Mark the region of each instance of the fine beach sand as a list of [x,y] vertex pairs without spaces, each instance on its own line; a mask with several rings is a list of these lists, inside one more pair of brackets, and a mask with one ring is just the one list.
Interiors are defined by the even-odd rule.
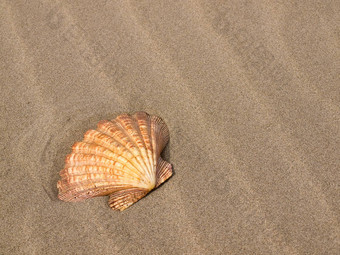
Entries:
[[[0,145],[0,254],[339,254],[340,248],[340,87],[340,1],[334,1],[278,1],[177,1],[53,1],[49,0],[21,1],[2,0],[0,4],[0,88],[1,92]],[[103,119],[111,119],[124,112],[133,113],[140,110],[163,117],[170,130],[170,142],[164,153],[164,158],[173,164],[175,175],[162,186],[123,212],[114,212],[107,205],[107,197],[96,198],[80,203],[66,203],[58,200],[56,184],[66,156],[74,142],[81,140],[85,131],[96,127],[96,123]]]

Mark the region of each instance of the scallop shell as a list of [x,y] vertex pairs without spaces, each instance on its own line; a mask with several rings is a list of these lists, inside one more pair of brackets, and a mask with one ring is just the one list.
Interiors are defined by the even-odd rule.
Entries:
[[166,180],[172,175],[172,166],[161,158],[160,154],[169,140],[169,131],[162,119],[156,116],[151,116],[144,112],[138,112],[133,115],[124,114],[120,115],[115,119],[110,121],[106,120],[99,122],[96,130],[90,130],[85,133],[83,141],[75,143],[72,148],[72,153],[66,157],[64,169],[60,171],[61,180],[58,181],[57,185],[59,192],[58,196],[60,200],[71,202],[81,201],[92,197],[109,195],[109,206],[115,210],[124,210],[143,197]]

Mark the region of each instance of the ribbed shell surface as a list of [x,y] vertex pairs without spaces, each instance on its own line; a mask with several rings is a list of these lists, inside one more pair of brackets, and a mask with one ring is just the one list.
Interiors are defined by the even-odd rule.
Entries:
[[115,119],[110,121],[106,120],[99,122],[96,130],[90,130],[85,133],[83,141],[75,143],[72,147],[72,153],[66,157],[64,169],[60,171],[61,180],[59,180],[57,185],[59,192],[58,196],[61,200],[73,202],[78,201],[97,196],[110,195],[109,204],[112,209],[123,210],[125,209],[144,196],[153,189],[158,186],[172,175],[172,166],[159,156],[169,140],[169,132],[167,127],[163,120],[156,116],[151,116],[144,112],[138,112],[133,115],[125,114],[120,115]]

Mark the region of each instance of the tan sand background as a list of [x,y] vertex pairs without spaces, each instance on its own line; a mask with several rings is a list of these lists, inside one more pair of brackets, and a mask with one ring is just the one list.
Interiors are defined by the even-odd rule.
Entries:
[[[340,254],[340,208],[339,204],[340,128],[340,1],[335,1],[70,1],[2,1],[0,5],[1,113],[0,226],[0,254]],[[65,203],[57,199],[56,183],[65,158],[74,142],[81,139],[85,131],[95,127],[99,120],[113,118],[124,112],[133,113],[139,109],[161,116],[170,127],[171,141],[164,154],[174,167],[175,175],[164,185],[122,213],[111,211],[107,205],[107,198],[95,198],[82,203]]]

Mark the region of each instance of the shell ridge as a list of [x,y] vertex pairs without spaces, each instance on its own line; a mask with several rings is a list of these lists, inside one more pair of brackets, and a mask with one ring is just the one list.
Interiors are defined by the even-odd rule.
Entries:
[[154,174],[153,162],[152,151],[152,144],[150,141],[150,133],[149,128],[150,124],[148,121],[148,114],[144,112],[138,112],[133,115],[133,117],[135,121],[135,125],[137,126],[139,134],[144,145],[146,149],[146,155],[148,162],[150,173],[151,175]]
[[[159,168],[158,164],[163,162],[164,161],[165,162],[160,156],[161,153],[169,139],[169,132],[163,120],[160,118],[156,116],[151,116],[152,130],[153,135],[155,138],[154,144],[156,147],[154,151],[154,158],[158,161],[154,163],[157,170]],[[158,180],[158,177],[159,178],[163,179],[159,176],[157,176],[157,182],[156,186],[165,181],[166,180]],[[163,170],[167,173],[166,169]],[[172,173],[170,172],[171,173],[168,178],[170,177]]]
[[101,180],[108,180],[108,182],[115,181],[125,181],[126,183],[130,183],[134,185],[135,186],[142,186],[139,179],[135,177],[130,176],[126,174],[117,172],[112,169],[103,169],[101,166],[100,169],[96,171],[96,168],[92,168],[92,166],[85,166],[85,168],[81,167],[80,171],[75,173],[72,171],[80,169],[71,168],[65,169],[65,173],[59,175],[66,178],[65,179],[70,183],[75,182],[80,182],[86,180],[90,180],[94,182],[101,182]]
[[[73,177],[86,176],[92,175],[101,174],[104,176],[112,177],[110,179],[114,178],[114,175],[118,180],[120,176],[121,177],[127,177],[127,174],[120,170],[117,171],[117,170],[113,168],[103,167],[94,167],[90,165],[83,165],[85,166],[76,167],[64,168],[60,174],[60,176],[64,176],[69,179]],[[133,181],[139,182],[140,181],[138,177],[132,176],[130,176],[132,182]]]
[[[122,165],[117,165],[117,162],[110,160],[98,155],[90,154],[76,154],[72,153],[74,154],[69,154],[66,158],[65,163],[66,161],[65,168],[74,167],[84,166],[86,165],[91,166],[104,167],[113,168],[118,170],[118,169],[124,165],[120,164]],[[135,173],[141,180],[145,185],[148,185],[144,178],[142,178],[139,174]],[[121,171],[123,171],[123,168],[121,168]]]
[[164,160],[160,157],[158,162],[157,169],[157,179],[156,188],[172,176],[173,172],[171,164]]
[[77,187],[73,186],[58,195],[59,199],[70,202],[75,202],[85,200],[93,197],[107,195],[111,194],[114,192],[125,189],[127,187],[123,185],[106,185],[108,186],[93,187],[89,188],[85,188],[81,190],[77,189]]
[[[122,156],[117,155],[117,154],[110,150],[102,146],[94,144],[79,142],[77,145],[81,144],[81,147],[77,147],[79,146],[72,148],[73,152],[66,157],[71,157],[69,156],[74,154],[91,155],[97,155],[107,159],[111,161],[116,162],[121,164],[129,169],[135,174],[138,174],[133,170],[135,169],[137,170],[129,160]],[[102,151],[97,151],[98,147],[102,148]],[[95,148],[91,148],[88,146],[95,146]]]
[[147,147],[144,138],[142,134],[141,128],[142,128],[138,120],[135,116],[131,116],[132,122],[132,124],[134,128],[137,132],[138,136],[138,139],[141,141],[142,145],[140,149],[141,151],[142,147],[144,149],[142,152],[144,155],[145,160],[146,158],[146,162],[145,162],[148,168],[149,172],[149,173],[152,177],[153,173],[154,175],[153,171],[151,158],[150,160],[149,157]]
[[[123,114],[119,116],[113,121],[115,121],[121,126],[123,131],[129,136],[129,140],[133,143],[143,157],[142,159],[148,159],[147,156],[145,148],[145,144],[140,132],[138,125],[135,120],[131,115],[125,114]],[[149,175],[150,175],[151,178],[151,168],[149,162],[145,162],[145,160],[143,160],[143,162]],[[145,151],[141,150],[144,149]]]
[[169,139],[169,131],[165,123],[160,117],[156,116],[152,116],[152,122],[156,124],[154,125],[157,126],[157,132],[156,130],[158,137],[158,142],[161,142],[159,147],[160,151],[159,153],[163,150],[166,144],[168,143]]
[[[144,112],[137,112],[136,114],[135,112],[136,119],[144,123],[146,130],[146,134],[144,135],[143,136],[144,143],[150,147],[148,150],[148,157],[150,160],[150,167],[154,173],[155,169],[154,164],[155,161],[153,153],[154,149],[152,140],[151,129],[150,115]],[[140,118],[138,117],[139,115],[140,117]]]
[[135,168],[134,172],[136,172],[140,177],[142,179],[147,183],[147,180],[145,179],[143,174],[139,168],[139,163],[135,158],[131,151],[113,137],[111,135],[101,132],[103,131],[97,130],[92,130],[95,135],[93,136],[89,136],[85,137],[85,141],[88,139],[93,143],[97,144],[106,148],[114,153],[116,152],[109,146],[111,145],[106,144],[105,141],[99,140],[101,139],[96,136],[100,135],[104,136],[110,140],[106,142],[114,142],[122,147],[122,150],[126,151],[132,155],[134,157],[130,158],[125,157],[127,156],[120,155],[124,158]]
[[[119,155],[111,150],[103,146],[93,143],[77,142],[83,146],[75,148],[72,149],[72,153],[68,155],[74,154],[78,154],[95,155],[99,155],[110,160],[118,162],[122,164],[124,164],[128,161],[130,163],[132,167],[134,167],[130,161],[126,158],[123,156]],[[97,151],[100,147],[101,151]],[[91,148],[91,146],[93,146],[96,148]],[[123,160],[121,159],[125,159],[125,161]]]
[[153,163],[153,167],[156,168],[156,153],[157,149],[156,145],[154,129],[154,123],[152,121],[152,116],[149,115],[148,118],[150,133],[150,138],[151,138],[150,140],[152,148],[152,155]]
[[160,156],[160,146],[158,146],[159,136],[159,127],[157,124],[157,122],[155,122],[153,116],[151,116],[150,121],[151,133],[153,148],[154,148],[153,153],[153,157],[154,161],[153,164],[155,169],[157,167],[157,163],[158,159]]
[[[120,146],[121,150],[127,151],[128,152],[133,156],[131,152],[122,144],[113,137],[108,134],[102,132],[98,130],[89,130],[95,132],[95,136],[93,137],[85,137],[83,142],[90,144],[94,144],[105,148],[113,153],[118,154],[118,152],[114,150],[111,146],[105,143],[99,143],[100,139],[100,138],[96,137],[100,135],[107,137],[106,138],[110,139],[110,142],[117,144]],[[132,164],[133,162],[130,161],[130,159],[122,155],[120,155]],[[137,170],[139,169],[137,167],[133,165]]]
[[66,164],[65,163],[66,168],[74,166],[81,166],[87,163],[89,163],[89,165],[98,165],[106,167],[114,166],[118,163],[115,161],[111,160],[108,158],[95,154],[74,153],[73,153],[67,155],[65,162]]
[[110,194],[110,197],[108,202],[110,207],[114,210],[118,210],[122,211],[124,210],[142,198],[148,193],[149,193],[149,190],[142,189],[136,188],[130,188],[132,189],[127,189],[115,192],[115,193]]
[[[133,115],[132,118],[133,122],[133,126],[134,128],[137,132],[140,140],[142,144],[142,146],[140,146],[140,150],[142,151],[145,162],[147,166],[148,170],[151,180],[152,180],[155,173],[154,170],[153,165],[153,161],[150,155],[152,155],[152,151],[151,151],[147,148],[147,144],[144,138],[145,138],[143,134],[142,133],[142,129],[144,125],[144,124],[139,122],[136,115]],[[148,125],[147,121],[145,124],[146,128],[147,128]]]
[[[127,139],[127,137],[129,137],[126,133],[126,132],[119,124],[119,123],[111,121],[107,121],[98,124],[98,131],[103,133],[111,137],[115,140],[121,144],[126,147],[127,150],[133,155],[135,159],[138,163],[138,166],[143,168],[142,169],[144,172],[145,170],[143,164],[143,162],[141,163],[138,157],[139,156],[135,154],[137,153],[130,149],[136,146],[130,146],[133,145],[130,140],[129,138],[127,143],[124,139],[125,138],[121,138],[115,133],[120,132],[120,136],[121,135]],[[145,175],[144,174],[139,167],[138,170],[140,171],[141,176]],[[105,128],[100,124],[105,125],[110,125],[104,129]],[[116,130],[115,132],[109,130],[111,128],[112,128]],[[129,145],[129,147],[126,146]],[[125,142],[126,144],[123,143]]]
[[[120,186],[125,188],[127,185],[133,187],[137,187],[134,182],[128,182],[125,180],[120,180],[115,178],[103,180],[102,176],[94,177],[90,179],[88,179],[86,175],[82,175],[84,176],[75,176],[75,178],[70,179],[68,183],[71,186],[76,183],[80,185],[81,185],[80,191],[81,190],[86,189],[85,185],[88,185],[94,187],[106,187],[104,186],[115,187]],[[81,177],[83,177],[83,180],[77,180]]]
[[[109,168],[126,173],[129,173],[124,170],[124,165],[120,164],[120,165],[115,164],[118,162],[116,162],[98,155],[92,154],[71,154],[66,157],[66,161],[67,161],[68,158],[74,158],[69,160],[72,163],[66,162],[65,166],[65,170],[66,169],[73,167],[82,167],[86,166],[99,167]],[[141,176],[136,173],[132,172],[132,173],[135,177],[140,179],[143,184],[147,185],[147,184],[144,179],[140,177]]]
[[[132,144],[134,148],[135,148],[139,151],[140,155],[141,153],[140,149],[136,143],[133,138],[126,129],[123,124],[120,123],[119,119],[115,119],[115,120],[111,122],[113,122],[116,124],[117,128],[119,128],[121,132],[123,132]],[[150,181],[151,177],[148,171],[148,167],[147,166],[141,157],[137,154],[136,155],[134,150],[133,153],[136,157],[140,163],[140,165],[145,172],[145,174],[146,172]]]
[[135,187],[134,185],[130,185],[128,186],[125,184],[113,182],[107,182],[105,183],[104,181],[100,183],[99,182],[95,183],[90,179],[85,179],[79,182],[74,182],[74,180],[70,179],[63,179],[58,181],[58,187],[63,186],[65,186],[62,193],[66,193],[70,191],[71,190],[77,190],[78,192],[82,192],[91,189],[99,188],[106,192],[110,190],[110,193],[115,192],[117,188],[124,189],[128,188]]

